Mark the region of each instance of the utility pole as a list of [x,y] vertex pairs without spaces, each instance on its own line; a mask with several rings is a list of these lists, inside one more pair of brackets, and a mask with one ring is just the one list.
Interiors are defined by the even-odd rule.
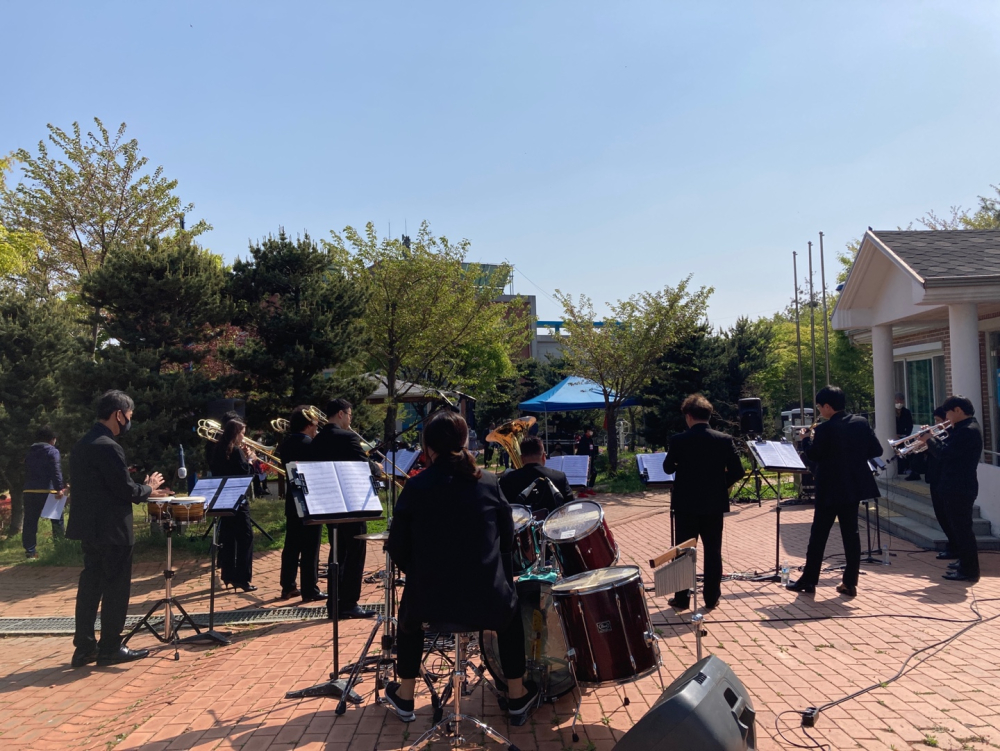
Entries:
[[814,396],[817,392],[816,350],[815,341],[815,301],[813,281],[812,245],[811,241],[808,242],[809,262],[809,294],[810,316],[811,351],[812,367],[812,393]]
[[[799,296],[797,272],[797,252],[793,251],[793,265],[794,287],[796,330],[796,345],[798,368],[799,395],[800,415],[800,425],[804,425],[804,398],[802,372],[801,340],[800,325]],[[791,423],[794,425],[794,418]]]
[[830,362],[829,329],[829,317],[827,309],[827,292],[825,278],[824,246],[823,243],[824,233],[819,231],[821,275],[823,312],[825,350],[826,384],[833,384]]

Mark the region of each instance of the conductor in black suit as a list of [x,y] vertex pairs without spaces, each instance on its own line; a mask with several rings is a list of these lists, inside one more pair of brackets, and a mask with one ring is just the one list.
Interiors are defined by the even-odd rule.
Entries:
[[[72,484],[72,501],[66,537],[82,541],[84,568],[80,575],[76,601],[73,667],[79,667],[95,661],[100,665],[110,665],[147,657],[148,649],[131,650],[121,644],[130,594],[132,555],[134,543],[132,505],[166,493],[158,490],[164,478],[155,472],[147,477],[143,484],[136,484],[130,477],[124,451],[115,439],[130,430],[134,401],[122,391],[111,390],[101,396],[97,406],[98,421],[74,447],[70,455],[70,472]],[[95,624],[100,605],[102,626],[100,643],[95,638]]]
[[[546,456],[542,440],[535,436],[529,436],[520,443],[522,467],[505,474],[500,478],[500,487],[509,503],[529,506],[533,512],[543,510],[550,513],[560,506],[571,501],[574,496],[565,473],[545,466]],[[521,496],[533,483],[534,486],[527,496]],[[551,481],[556,490],[554,495],[547,481]]]
[[[355,537],[367,533],[367,522],[362,521],[327,526],[329,536],[337,535],[337,553],[339,568],[338,597],[338,615],[339,619],[375,617],[375,612],[363,609],[358,605],[361,593],[366,554],[367,542]],[[344,399],[334,399],[327,407],[328,423],[320,429],[311,445],[313,461],[331,461],[335,462],[352,461],[368,462],[368,457],[361,444],[359,436],[350,428],[353,411],[351,403]]]
[[[325,600],[328,595],[318,589],[318,560],[322,527],[314,524],[304,524],[295,505],[291,483],[286,485],[285,509],[286,533],[281,559],[280,579],[281,593],[280,599],[287,599],[301,595],[303,602]],[[279,446],[278,455],[284,467],[292,462],[312,460],[312,441],[318,431],[318,424],[304,405],[294,409],[289,418],[289,433]],[[301,572],[301,591],[296,585],[296,573]]]
[[816,394],[817,410],[826,421],[816,426],[811,437],[807,435],[801,443],[806,455],[815,465],[815,510],[803,575],[788,586],[791,591],[813,594],[818,582],[827,541],[834,521],[839,520],[846,559],[843,581],[837,588],[838,592],[849,597],[856,596],[860,570],[861,547],[858,526],[858,506],[861,501],[880,497],[868,460],[881,456],[883,447],[865,418],[845,412],[846,400],[844,392],[836,386],[826,386]]
[[[730,509],[729,488],[744,476],[744,469],[731,437],[709,427],[709,420],[713,412],[713,405],[700,393],[686,397],[680,408],[689,430],[672,437],[663,465],[664,472],[676,474],[670,503],[675,517],[677,539],[681,541],[701,537],[703,549],[703,596],[706,610],[716,607],[721,596],[723,516]],[[689,589],[676,593],[667,603],[678,609],[689,608]]]

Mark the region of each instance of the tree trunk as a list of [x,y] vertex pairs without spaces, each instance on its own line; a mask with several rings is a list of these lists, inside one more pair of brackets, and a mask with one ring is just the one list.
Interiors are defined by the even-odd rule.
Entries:
[[100,307],[95,307],[95,322],[92,331],[92,359],[96,360],[96,353],[98,344],[99,330],[99,324],[98,320],[100,313]]
[[629,447],[630,452],[635,453],[636,451],[637,438],[635,414],[635,408],[630,406],[627,410],[630,428]]
[[606,405],[605,414],[605,422],[607,427],[608,447],[609,475],[613,476],[617,474],[618,462],[618,443],[616,427],[616,410],[613,405]]
[[395,371],[389,371],[386,376],[387,390],[387,408],[383,426],[384,435],[383,440],[386,451],[393,450],[392,442],[396,436],[396,421],[398,409],[398,405],[395,400],[396,392],[396,376]]

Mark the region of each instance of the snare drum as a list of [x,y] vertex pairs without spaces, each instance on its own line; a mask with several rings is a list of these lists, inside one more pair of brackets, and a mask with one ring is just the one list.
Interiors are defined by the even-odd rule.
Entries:
[[603,508],[597,503],[589,501],[579,501],[563,505],[550,513],[542,526],[542,536],[551,543],[561,570],[564,576],[572,576],[583,572],[612,566],[618,561],[619,549],[604,517]]
[[[554,701],[572,690],[575,683],[566,655],[566,645],[558,616],[552,606],[551,588],[557,577],[553,570],[545,573],[524,575],[518,579],[516,586],[525,635],[526,677],[532,679],[539,686],[543,701]],[[492,631],[482,631],[480,635],[480,648],[485,665],[500,690],[506,690],[506,682],[502,670],[496,633]]]
[[151,519],[158,520],[172,519],[174,522],[187,524],[201,522],[205,516],[205,497],[174,496],[147,501],[147,512]]
[[511,505],[514,528],[514,541],[512,554],[513,560],[514,575],[517,576],[526,572],[538,560],[538,547],[535,535],[533,514],[527,507],[520,505]]
[[563,629],[567,646],[575,651],[576,678],[581,686],[595,686],[633,681],[655,671],[659,665],[659,651],[646,605],[639,567],[621,566],[586,572],[563,580],[552,587],[551,595]]

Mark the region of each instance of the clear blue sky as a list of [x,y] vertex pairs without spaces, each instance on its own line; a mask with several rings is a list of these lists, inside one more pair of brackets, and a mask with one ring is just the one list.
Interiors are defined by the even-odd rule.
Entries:
[[436,233],[472,241],[471,260],[512,262],[517,268],[515,291],[538,296],[540,318],[559,317],[559,307],[545,294],[556,288],[604,302],[692,277],[695,284],[715,286],[709,317],[719,326],[782,309],[792,293],[791,254],[825,231],[828,260],[867,227],[892,228],[954,204],[970,206],[1000,178],[996,131],[1000,116],[1000,2],[574,2],[56,3],[2,2],[4,79],[0,151],[34,147],[50,122],[63,127],[98,116],[112,129],[123,120],[151,162],[179,181],[179,195],[215,227],[204,243],[230,260],[277,227],[325,238],[330,230],[373,221],[381,233],[412,231],[426,218]]

